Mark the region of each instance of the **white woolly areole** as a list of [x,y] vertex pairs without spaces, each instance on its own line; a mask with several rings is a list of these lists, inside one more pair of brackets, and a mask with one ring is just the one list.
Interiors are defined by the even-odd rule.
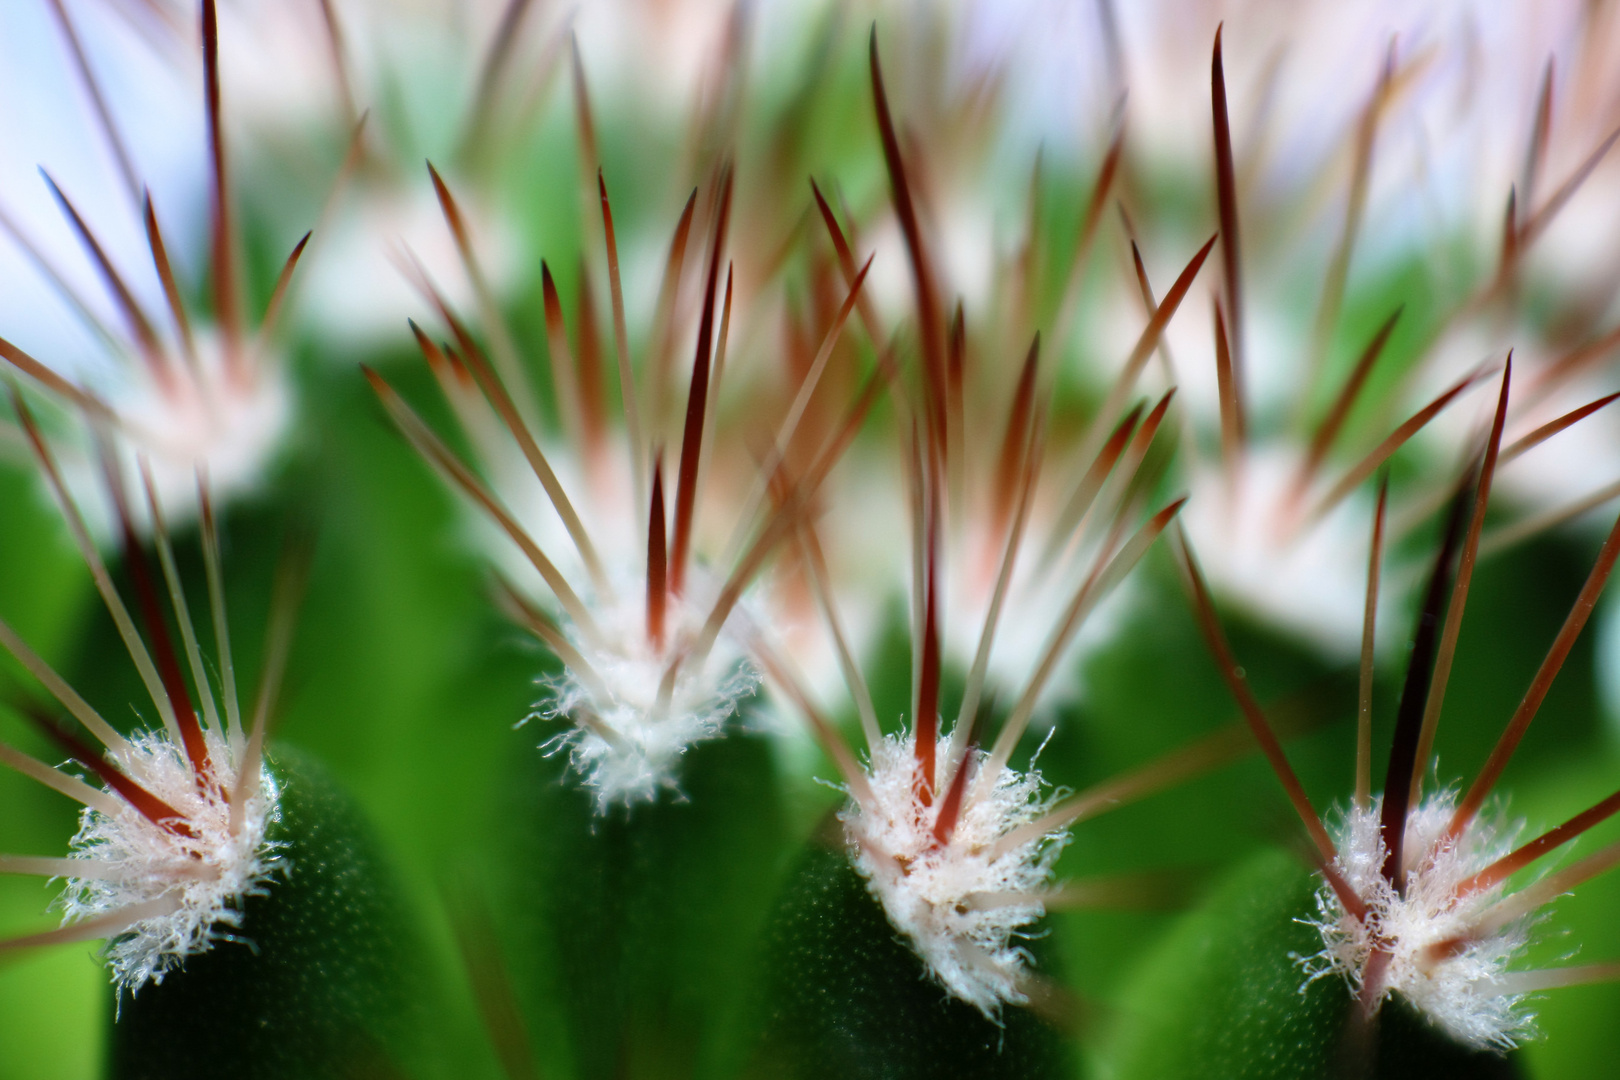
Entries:
[[[1336,972],[1360,995],[1368,962],[1378,946],[1389,953],[1388,965],[1378,979],[1377,1002],[1397,991],[1429,1020],[1468,1046],[1506,1050],[1533,1033],[1534,1015],[1524,1010],[1524,994],[1504,993],[1499,981],[1507,965],[1525,948],[1531,919],[1522,919],[1494,933],[1477,937],[1470,935],[1479,915],[1502,897],[1501,883],[1458,899],[1457,886],[1510,852],[1518,828],[1504,829],[1476,818],[1454,844],[1441,842],[1455,810],[1456,792],[1434,794],[1408,815],[1405,836],[1405,896],[1398,894],[1380,872],[1386,850],[1380,830],[1380,798],[1367,809],[1352,809],[1341,824],[1336,867],[1369,910],[1365,922],[1348,915],[1331,887],[1324,884],[1317,894],[1318,918],[1310,923],[1322,932],[1323,952],[1301,960],[1311,980]],[[1456,940],[1466,942],[1437,959],[1430,952],[1431,946]]]
[[244,897],[263,893],[272,874],[288,867],[265,837],[268,824],[279,819],[279,790],[268,769],[262,766],[256,793],[246,800],[237,830],[231,830],[231,805],[227,798],[237,784],[237,770],[225,740],[212,731],[205,733],[213,777],[202,789],[180,750],[162,733],[134,737],[131,752],[116,761],[130,779],[177,811],[192,836],[154,823],[119,797],[116,816],[86,807],[72,843],[71,858],[95,862],[92,876],[70,878],[56,905],[64,911],[64,925],[156,903],[173,905],[169,912],[141,919],[109,939],[103,950],[117,989],[135,994],[148,982],[158,983],[189,956],[209,950],[217,940],[236,940]]
[[[160,505],[170,527],[193,519],[198,511],[198,469],[206,470],[210,490],[216,501],[252,494],[261,487],[276,456],[287,440],[294,416],[294,394],[279,357],[263,353],[247,356],[242,372],[227,368],[223,343],[217,334],[201,328],[196,332],[197,365],[194,369],[178,352],[168,357],[171,380],[160,383],[145,366],[129,368],[125,378],[92,388],[116,413],[119,430],[128,437],[117,442],[126,498],[135,526],[144,534],[151,529],[148,502],[136,456],[145,458]],[[69,456],[64,462],[65,479],[98,536],[117,536],[116,522],[106,514],[101,464],[93,453]]]
[[[221,499],[252,492],[260,486],[272,458],[283,442],[293,418],[292,393],[278,357],[263,354],[246,358],[243,372],[234,372],[226,365],[223,342],[213,333],[198,332],[198,370],[192,371],[176,356],[171,364],[176,376],[167,389],[144,377],[115,402],[122,423],[149,459],[160,501],[171,517],[189,517],[196,512],[196,469],[207,468],[211,490]],[[137,508],[145,503],[143,494],[131,501]]]
[[1298,448],[1274,444],[1249,449],[1236,482],[1222,469],[1205,466],[1195,468],[1184,523],[1196,545],[1203,567],[1216,589],[1267,620],[1300,635],[1332,657],[1353,657],[1360,642],[1365,603],[1367,525],[1372,513],[1359,496],[1348,498],[1318,522],[1291,525],[1292,516],[1306,511],[1320,495],[1320,481],[1293,510],[1294,486],[1304,456]]
[[698,635],[710,606],[669,596],[663,649],[654,647],[647,637],[644,598],[621,591],[618,602],[593,610],[604,641],[596,646],[575,633],[574,642],[606,687],[606,701],[572,668],[544,681],[551,696],[536,706],[535,718],[566,721],[571,727],[542,744],[547,755],[567,751],[571,765],[593,796],[598,815],[612,806],[655,801],[662,791],[678,791],[677,771],[680,758],[691,745],[721,736],[737,705],[759,685],[759,674],[722,635],[702,665],[682,664],[667,703],[660,708],[659,689],[670,663]]
[[[1051,878],[1053,865],[1069,838],[1067,829],[1059,829],[998,855],[993,851],[999,838],[1047,813],[1063,792],[1051,792],[1036,769],[1022,774],[1004,768],[990,794],[964,809],[948,844],[938,844],[933,832],[938,805],[924,807],[916,797],[917,768],[914,734],[892,734],[872,750],[870,781],[874,806],[853,805],[841,812],[854,864],[882,905],[891,923],[906,936],[932,975],[953,994],[993,1019],[1004,1002],[1022,1004],[1029,1000],[1020,987],[1031,956],[1015,942],[1020,930],[1046,913],[1039,898]],[[989,756],[975,749],[967,766],[978,772]]]

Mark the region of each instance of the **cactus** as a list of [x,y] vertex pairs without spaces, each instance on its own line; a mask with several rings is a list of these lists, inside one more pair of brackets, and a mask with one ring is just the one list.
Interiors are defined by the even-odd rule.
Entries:
[[[1599,5],[1247,5],[1225,0],[1108,4],[596,3],[169,0],[39,0],[0,11],[0,37],[38,62],[0,64],[27,183],[0,174],[0,340],[9,400],[0,410],[0,763],[0,1003],[0,1058],[29,1074],[481,1077],[1582,1075],[1613,1059],[1614,958],[1614,611],[1603,590],[1620,540],[1589,525],[1616,487],[1612,59],[1620,24]],[[282,563],[274,537],[312,521],[319,553]]]

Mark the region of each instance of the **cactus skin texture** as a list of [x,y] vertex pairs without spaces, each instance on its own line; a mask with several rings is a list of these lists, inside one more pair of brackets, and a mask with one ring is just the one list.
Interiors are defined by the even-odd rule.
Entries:
[[790,841],[766,739],[740,730],[693,747],[681,757],[680,794],[599,815],[595,797],[571,771],[565,753],[542,758],[527,727],[515,735],[512,753],[519,763],[507,821],[512,854],[505,886],[505,960],[536,1043],[573,1068],[563,1074],[586,1080],[736,1075],[734,1043],[754,954]]
[[[832,1076],[851,1080],[933,1080],[940,1077],[1035,1080],[1077,1075],[1066,1038],[1028,1008],[1004,1006],[997,1025],[973,1006],[948,994],[883,914],[883,907],[851,864],[835,821],[822,838],[813,838],[791,873],[768,933],[761,1042],[747,1075],[752,1080],[807,1080]],[[1040,966],[1050,973],[1052,957],[1041,955]]]
[[1468,1049],[1423,1020],[1396,996],[1378,1014],[1374,1045],[1358,1044],[1351,1023],[1356,1004],[1344,980],[1333,975],[1308,982],[1298,959],[1320,949],[1320,934],[1303,920],[1312,916],[1318,879],[1292,854],[1272,850],[1248,860],[1214,889],[1202,908],[1183,921],[1142,964],[1127,990],[1123,1013],[1128,1017],[1112,1051],[1114,1074],[1122,1080],[1172,1080],[1219,1077],[1229,1080],[1440,1080],[1516,1080],[1523,1075],[1514,1055]]
[[278,746],[267,759],[282,788],[281,817],[268,831],[292,871],[245,900],[240,942],[222,942],[195,956],[161,982],[123,999],[108,1042],[110,1080],[180,1080],[229,1076],[238,1080],[314,1080],[388,1074],[390,1065],[409,1060],[412,1010],[421,997],[414,972],[422,951],[403,911],[394,879],[358,810],[321,766],[297,751]]

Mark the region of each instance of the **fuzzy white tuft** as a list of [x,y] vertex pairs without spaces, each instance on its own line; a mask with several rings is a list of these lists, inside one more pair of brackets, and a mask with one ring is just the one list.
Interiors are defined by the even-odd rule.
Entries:
[[546,741],[542,748],[548,755],[567,751],[570,763],[594,798],[598,815],[614,804],[627,806],[656,800],[663,791],[678,791],[677,771],[680,758],[690,746],[723,735],[727,721],[759,684],[759,673],[724,643],[698,668],[683,664],[666,704],[660,708],[659,689],[670,662],[701,627],[708,608],[671,597],[668,612],[668,634],[664,649],[655,649],[645,636],[645,608],[629,598],[596,613],[605,642],[596,648],[575,637],[582,654],[604,683],[610,699],[602,700],[572,669],[544,682],[552,693],[532,714],[540,719],[566,721],[570,728]]
[[1206,466],[1195,470],[1184,522],[1195,543],[1204,569],[1216,589],[1263,618],[1301,636],[1334,658],[1354,656],[1360,642],[1366,594],[1357,583],[1364,580],[1366,557],[1365,523],[1371,511],[1359,497],[1350,497],[1315,524],[1299,519],[1316,496],[1312,491],[1297,493],[1294,486],[1305,456],[1299,448],[1271,443],[1249,449],[1237,480],[1221,469]]
[[[1022,774],[1004,768],[991,794],[965,809],[948,843],[938,844],[934,835],[936,808],[922,805],[916,796],[917,771],[914,734],[895,734],[874,747],[870,779],[874,806],[852,806],[841,813],[855,866],[883,906],[891,923],[906,936],[933,976],[952,993],[993,1019],[1003,1003],[1024,1004],[1028,999],[1021,987],[1030,956],[1016,943],[1020,930],[1046,913],[1039,897],[1050,881],[1053,865],[1069,838],[1067,829],[1058,830],[997,855],[996,842],[1014,829],[1042,817],[1063,793],[1050,791],[1037,770]],[[987,754],[972,751],[971,768],[983,768]]]
[[157,825],[120,798],[116,816],[85,808],[72,847],[72,857],[97,863],[96,876],[70,878],[57,904],[65,913],[64,924],[105,916],[163,900],[175,905],[170,912],[141,920],[109,939],[103,951],[118,990],[136,993],[148,982],[158,983],[189,956],[209,950],[217,940],[235,940],[245,896],[262,893],[273,874],[290,868],[266,837],[267,826],[279,819],[279,790],[269,771],[262,767],[256,794],[247,800],[236,831],[231,828],[232,811],[227,796],[237,783],[237,772],[226,742],[211,730],[206,736],[214,780],[202,787],[178,748],[162,733],[137,736],[117,764],[134,782],[179,812],[191,836]]
[[[277,455],[287,442],[294,415],[294,393],[279,358],[265,353],[250,356],[242,373],[228,369],[222,339],[201,327],[196,334],[197,362],[193,368],[177,354],[169,357],[170,381],[158,382],[145,367],[128,369],[121,378],[105,380],[92,388],[117,413],[119,429],[128,437],[117,442],[126,499],[136,528],[146,534],[153,528],[137,459],[144,457],[169,526],[193,520],[198,512],[198,469],[207,473],[211,494],[217,502],[256,493],[263,485]],[[64,462],[66,481],[98,537],[117,537],[119,528],[104,506],[102,465],[94,453],[71,454]]]
[[[1508,1050],[1533,1032],[1534,1015],[1525,1011],[1523,994],[1505,993],[1499,981],[1509,963],[1525,948],[1530,920],[1522,919],[1497,932],[1477,937],[1471,932],[1480,914],[1503,896],[1501,884],[1458,898],[1456,887],[1512,850],[1517,828],[1506,828],[1477,818],[1454,844],[1442,842],[1455,808],[1456,792],[1433,794],[1408,815],[1404,843],[1407,853],[1403,896],[1380,873],[1386,850],[1380,830],[1380,800],[1375,799],[1367,810],[1352,809],[1341,824],[1337,868],[1369,910],[1365,923],[1348,915],[1332,889],[1324,884],[1317,894],[1318,918],[1311,923],[1321,931],[1324,949],[1302,961],[1311,980],[1335,973],[1343,976],[1355,993],[1362,993],[1367,964],[1378,946],[1390,956],[1374,990],[1377,1003],[1396,991],[1428,1019],[1468,1046]],[[1466,943],[1440,958],[1431,955],[1431,946],[1456,940]]]

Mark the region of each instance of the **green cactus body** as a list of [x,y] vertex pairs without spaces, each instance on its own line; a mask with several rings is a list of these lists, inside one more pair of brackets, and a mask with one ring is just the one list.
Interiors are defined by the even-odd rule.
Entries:
[[1321,934],[1307,920],[1315,918],[1318,881],[1293,855],[1273,850],[1256,856],[1229,875],[1200,908],[1189,914],[1142,964],[1126,991],[1122,1025],[1111,1054],[1115,1074],[1122,1080],[1224,1077],[1233,1080],[1319,1080],[1324,1077],[1449,1077],[1510,1078],[1522,1075],[1513,1056],[1465,1048],[1421,1019],[1397,998],[1385,1003],[1371,1034],[1376,1043],[1358,1042],[1357,1005],[1344,980],[1334,974],[1312,979],[1299,961],[1321,950]]
[[[763,1078],[845,1077],[854,1080],[921,1080],[943,1076],[1035,1080],[1075,1075],[1072,1054],[1059,1032],[1027,1007],[1004,1006],[995,1020],[945,990],[887,919],[882,907],[836,840],[831,844],[814,840],[797,861],[771,923],[766,948],[768,968],[763,999],[762,1040],[748,1075]],[[1041,968],[1050,971],[1050,956],[1041,956]]]
[[680,775],[680,795],[598,816],[592,797],[559,755],[544,759],[529,742],[512,807],[512,870],[505,899],[510,918],[508,960],[537,1045],[558,1047],[579,1078],[733,1076],[745,981],[788,840],[768,742],[759,737],[735,732],[686,752]]
[[422,950],[405,913],[393,876],[360,812],[320,765],[294,750],[280,747],[269,759],[270,771],[280,785],[279,816],[266,833],[285,868],[243,901],[237,939],[220,941],[133,996],[122,995],[110,1040],[109,1078],[180,1080],[187,1077],[298,1078],[348,1077],[386,1071],[411,1060],[414,1011],[422,1000],[416,970]]

